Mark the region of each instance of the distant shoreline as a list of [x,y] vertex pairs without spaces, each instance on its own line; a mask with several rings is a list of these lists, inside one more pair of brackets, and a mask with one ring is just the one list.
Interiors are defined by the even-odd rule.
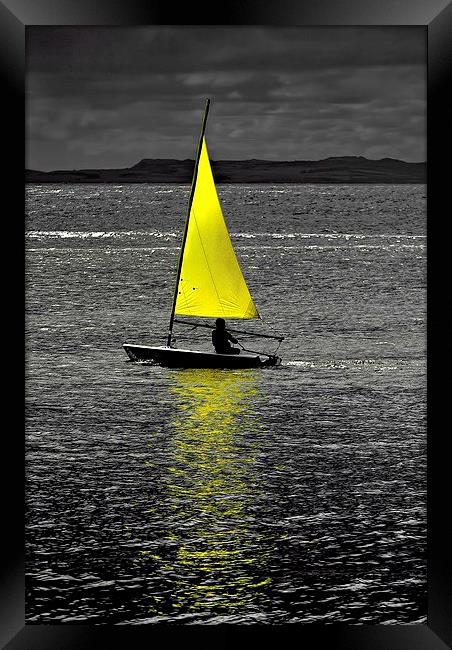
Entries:
[[[426,162],[411,163],[389,158],[378,160],[370,160],[363,157],[347,156],[345,157],[333,157],[316,161],[269,161],[265,160],[211,161],[215,182],[221,184],[285,183],[289,184],[312,183],[370,183],[405,184],[426,183],[427,179]],[[117,184],[138,183],[191,184],[194,165],[194,160],[154,159],[144,159],[132,167],[120,169],[100,169],[58,170],[46,172],[34,170],[25,170],[25,183],[113,183]]]

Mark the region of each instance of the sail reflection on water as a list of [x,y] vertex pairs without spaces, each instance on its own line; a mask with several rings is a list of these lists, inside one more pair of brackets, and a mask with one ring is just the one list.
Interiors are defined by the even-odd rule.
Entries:
[[[169,508],[167,520],[167,540],[174,549],[170,559],[161,559],[159,569],[171,583],[171,606],[181,614],[239,614],[240,609],[246,609],[247,613],[258,612],[271,578],[266,575],[261,536],[253,525],[253,500],[256,495],[255,458],[258,451],[259,422],[253,408],[259,392],[259,374],[252,370],[228,371],[207,369],[172,372],[170,392],[173,396],[176,414],[173,420],[167,471],[162,478]],[[159,598],[152,606],[156,614],[163,604]]]

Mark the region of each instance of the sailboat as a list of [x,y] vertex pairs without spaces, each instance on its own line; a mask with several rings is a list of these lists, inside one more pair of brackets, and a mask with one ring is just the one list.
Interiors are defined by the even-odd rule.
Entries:
[[[251,351],[245,348],[238,354],[223,354],[173,347],[173,331],[174,323],[194,325],[192,321],[178,320],[175,316],[183,316],[191,318],[219,318],[236,320],[261,319],[259,313],[252,298],[233,248],[216,189],[206,143],[205,132],[210,103],[207,98],[201,129],[176,277],[175,287],[169,323],[169,331],[166,346],[152,346],[124,343],[123,347],[131,361],[146,361],[169,367],[182,368],[243,368],[281,365],[281,359],[278,355]],[[254,336],[282,341],[284,337],[254,333]],[[251,334],[240,330],[228,328],[229,332]],[[195,327],[212,327],[204,324],[195,324]]]

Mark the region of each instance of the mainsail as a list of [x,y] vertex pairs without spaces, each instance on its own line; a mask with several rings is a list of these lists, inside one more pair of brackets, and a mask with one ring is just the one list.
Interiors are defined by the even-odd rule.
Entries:
[[181,252],[182,258],[174,312],[178,315],[201,317],[239,319],[248,319],[259,318],[259,314],[254,303],[242,273],[232,245],[217,193],[213,177],[205,139],[203,134],[201,148],[190,210],[188,216],[185,243]]
[[[166,347],[124,344],[124,348],[131,361],[150,361],[165,366],[177,368],[251,368],[280,365],[282,359],[274,354],[248,350],[242,346],[244,354],[226,354],[174,348],[173,326],[175,322],[193,326],[191,321],[175,320],[175,315],[206,318],[251,319],[260,317],[247,286],[234,251],[224,218],[214,182],[205,139],[205,130],[210,102],[207,98],[200,134],[175,282]],[[277,339],[281,342],[283,337],[254,333],[256,337]],[[211,327],[207,324],[198,322],[193,327]],[[238,333],[248,333],[238,330],[233,330]],[[264,361],[261,356],[268,357]]]

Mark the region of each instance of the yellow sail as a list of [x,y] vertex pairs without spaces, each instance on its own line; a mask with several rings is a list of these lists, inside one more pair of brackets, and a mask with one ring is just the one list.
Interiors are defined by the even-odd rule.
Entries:
[[205,138],[203,137],[196,182],[189,218],[176,301],[175,313],[179,315],[202,317],[242,319],[260,318],[238,263],[223,216],[211,169]]

